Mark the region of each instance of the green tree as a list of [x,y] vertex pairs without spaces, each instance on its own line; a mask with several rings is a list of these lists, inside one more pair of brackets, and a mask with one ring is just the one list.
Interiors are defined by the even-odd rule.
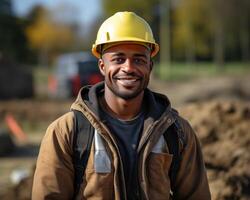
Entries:
[[226,4],[223,0],[210,0],[209,6],[211,13],[211,21],[213,22],[214,44],[215,44],[214,55],[215,61],[219,66],[223,66],[225,58],[232,60],[233,59],[238,59],[249,60],[249,51],[250,43],[249,39],[250,31],[250,17],[249,13],[250,9],[250,4],[248,0],[236,1],[238,0],[228,0]]
[[[191,0],[181,0],[176,6],[174,13],[173,40],[173,46],[176,57],[185,57],[187,61],[193,62],[197,58],[209,59],[213,58],[217,66],[223,66],[225,59],[231,60],[241,58],[245,60],[249,60],[249,46],[250,48],[249,39],[250,20],[249,15],[250,8],[248,0],[236,1],[238,0],[228,0],[225,4],[225,0],[213,0],[209,1]],[[241,56],[237,53],[241,51]]]
[[25,27],[26,21],[23,19],[16,17],[8,15],[2,14],[4,15],[0,15],[0,57],[4,57],[16,62],[29,62],[29,55],[31,52],[29,48],[28,49],[28,44],[27,39],[25,33]]
[[157,0],[152,0],[148,1],[142,0],[135,0],[137,1],[132,0],[120,1],[119,2],[114,0],[103,0],[103,8],[105,17],[113,15],[115,12],[122,11],[132,11],[143,17],[145,19],[150,22],[152,22],[154,13],[154,10],[155,6],[159,4],[159,1]]
[[39,52],[39,60],[41,64],[48,65],[57,54],[66,50],[71,46],[74,40],[75,34],[71,26],[61,23],[55,21],[49,11],[42,7],[37,7],[31,12],[30,16],[32,16],[30,23],[26,30],[26,33],[28,37],[31,47]]
[[210,39],[211,29],[211,25],[209,21],[209,11],[207,8],[207,2],[198,0],[184,0],[186,1],[181,1],[179,5],[177,5],[174,14],[173,37],[173,46],[175,54],[175,57],[184,58],[189,62],[194,62],[197,57],[203,58],[207,58],[211,53]]

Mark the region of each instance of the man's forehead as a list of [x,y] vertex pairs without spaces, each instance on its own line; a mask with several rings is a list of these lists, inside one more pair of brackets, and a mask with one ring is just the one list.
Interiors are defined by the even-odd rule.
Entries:
[[103,51],[103,55],[107,53],[114,55],[122,55],[131,54],[140,56],[145,55],[150,55],[150,49],[146,46],[141,44],[129,43],[123,43],[119,44],[113,45]]

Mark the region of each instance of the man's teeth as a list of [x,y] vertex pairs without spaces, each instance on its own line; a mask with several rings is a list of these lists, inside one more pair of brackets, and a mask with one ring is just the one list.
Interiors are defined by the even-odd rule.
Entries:
[[124,81],[137,81],[137,79],[119,79],[117,80]]
[[123,84],[125,85],[129,85],[133,84],[138,80],[136,79],[119,79],[118,81]]

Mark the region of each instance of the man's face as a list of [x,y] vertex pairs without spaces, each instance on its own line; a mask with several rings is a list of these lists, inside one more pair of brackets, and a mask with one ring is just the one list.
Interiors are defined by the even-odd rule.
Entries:
[[121,44],[111,47],[105,51],[102,57],[99,61],[99,67],[101,72],[105,78],[105,92],[111,92],[113,95],[126,100],[132,99],[136,97],[141,94],[142,95],[144,90],[147,86],[149,82],[150,75],[152,67],[152,62],[150,56],[150,50],[142,45],[134,44]]

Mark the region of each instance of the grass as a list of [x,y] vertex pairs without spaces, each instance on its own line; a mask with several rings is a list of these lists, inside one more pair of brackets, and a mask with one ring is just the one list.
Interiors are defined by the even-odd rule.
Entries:
[[[243,75],[247,73],[250,74],[250,63],[233,62],[227,63],[221,69],[217,67],[214,63],[208,62],[199,62],[192,64],[188,64],[183,62],[179,63],[175,62],[170,64],[172,65],[170,66],[166,64],[160,65],[156,63],[154,67],[153,72],[157,77],[163,80],[174,80],[179,81],[191,79],[201,77],[207,77],[221,75]],[[36,66],[33,71],[34,75],[35,84],[39,88],[47,86],[48,82],[48,76],[52,73],[53,69],[52,68],[42,67]],[[46,89],[48,88],[43,88]]]
[[170,65],[166,65],[168,64],[162,65],[156,64],[154,70],[154,74],[159,78],[163,80],[175,80],[179,81],[191,79],[201,77],[209,77],[221,75],[243,75],[247,73],[250,74],[250,63],[227,63],[221,68],[216,67],[213,63],[196,63],[192,64],[178,63],[173,63]]

